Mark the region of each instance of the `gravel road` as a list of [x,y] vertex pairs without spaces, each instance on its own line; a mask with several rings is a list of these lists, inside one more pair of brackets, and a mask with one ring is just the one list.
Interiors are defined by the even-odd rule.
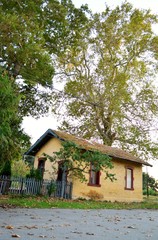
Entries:
[[158,211],[152,210],[86,210],[50,209],[22,209],[18,208],[12,209],[6,209],[0,208],[0,240],[8,240],[18,238],[22,240],[50,239],[61,240],[67,239],[72,240],[109,240],[118,239],[122,240],[126,239],[131,240],[145,240],[147,239],[158,240]]

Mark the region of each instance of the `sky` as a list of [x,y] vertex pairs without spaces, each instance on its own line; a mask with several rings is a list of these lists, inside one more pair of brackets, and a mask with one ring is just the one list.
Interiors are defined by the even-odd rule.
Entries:
[[[78,7],[79,7],[83,4],[88,4],[90,9],[94,11],[94,12],[98,12],[103,11],[105,7],[105,2],[108,6],[113,7],[114,7],[121,4],[121,3],[125,1],[119,0],[72,0],[74,4]],[[151,9],[154,13],[158,12],[158,0],[127,0],[134,6],[140,8],[145,8]]]
[[[49,128],[53,129],[57,129],[58,125],[58,124],[57,120],[50,114],[46,114],[48,115],[46,117],[42,117],[38,119],[35,119],[31,117],[26,117],[23,122],[22,126],[27,134],[31,137],[31,140],[32,144]],[[105,8],[105,1],[108,6],[109,6],[113,8],[125,1],[119,0],[72,0],[76,7],[80,7],[83,4],[88,4],[89,8],[94,12],[100,12],[104,10]],[[128,0],[134,7],[144,9],[150,9],[153,13],[157,13],[158,15],[158,0]],[[149,162],[155,166],[152,168],[147,168],[149,169],[144,168],[144,170],[149,172],[149,174],[153,176],[157,179],[158,179],[158,159],[156,164],[156,162]],[[154,26],[154,30],[158,33],[158,26]]]

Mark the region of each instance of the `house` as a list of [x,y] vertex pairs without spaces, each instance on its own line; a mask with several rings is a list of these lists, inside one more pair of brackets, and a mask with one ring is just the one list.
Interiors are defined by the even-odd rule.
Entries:
[[113,182],[110,181],[110,179],[105,179],[104,173],[94,171],[91,165],[89,169],[89,173],[85,174],[88,181],[81,183],[79,179],[73,178],[67,180],[74,182],[73,183],[72,198],[82,198],[91,197],[91,194],[99,196],[102,200],[113,201],[122,201],[126,202],[137,201],[142,201],[142,165],[151,166],[150,164],[131,154],[120,149],[96,143],[69,134],[64,132],[48,129],[30,148],[25,154],[30,155],[35,157],[34,163],[34,167],[38,168],[42,171],[44,179],[51,179],[53,174],[53,176],[56,180],[61,181],[63,172],[59,161],[58,166],[58,170],[54,176],[52,165],[53,163],[43,155],[45,153],[51,156],[56,152],[60,150],[62,141],[70,141],[75,143],[80,146],[85,150],[98,150],[102,153],[104,153],[111,157],[111,161],[113,162],[114,168],[108,171],[114,174],[117,180]]

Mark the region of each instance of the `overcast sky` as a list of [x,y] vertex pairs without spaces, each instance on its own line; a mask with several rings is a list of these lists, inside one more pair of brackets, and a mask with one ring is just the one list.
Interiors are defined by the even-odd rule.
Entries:
[[[30,135],[32,139],[32,143],[34,143],[48,128],[55,129],[56,129],[58,125],[57,121],[50,115],[46,117],[42,117],[39,119],[34,119],[30,117],[25,118],[23,122],[23,129],[24,127],[26,133]],[[87,3],[90,9],[94,12],[100,12],[104,10],[105,8],[105,1],[107,5],[111,7],[115,7],[125,1],[120,0],[106,0],[108,1],[100,0],[72,0],[76,7],[80,7],[82,4],[86,4]],[[147,9],[151,9],[152,12],[158,14],[158,0],[131,0],[127,1],[134,5],[134,7]],[[153,170],[149,170],[149,173],[153,175],[157,180],[158,178],[158,174],[156,170],[157,168],[158,170],[158,163],[153,165],[154,166]],[[154,31],[158,33],[158,26],[154,26]]]
[[[105,7],[105,3],[111,7],[114,7],[121,4],[121,3],[125,1],[119,0],[86,0],[72,0],[74,4],[78,7],[79,7],[83,4],[88,4],[90,9],[94,11],[94,12],[98,12],[103,11]],[[130,2],[134,6],[140,8],[147,8],[152,10],[153,12],[158,13],[158,0],[130,0],[127,2]]]

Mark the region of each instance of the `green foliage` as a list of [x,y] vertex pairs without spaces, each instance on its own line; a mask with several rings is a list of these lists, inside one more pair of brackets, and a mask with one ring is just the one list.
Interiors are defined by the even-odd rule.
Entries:
[[158,194],[155,190],[151,189],[148,190],[146,189],[143,190],[143,195],[150,196],[158,196]]
[[18,160],[20,161],[13,161],[11,168],[11,175],[15,177],[26,177],[26,175],[30,173],[30,169],[29,165],[22,160]]
[[70,0],[58,1],[47,0],[27,1],[23,0],[19,1],[11,0],[10,1],[2,0],[0,4],[0,91],[0,162],[13,160],[14,159],[18,160],[20,155],[25,152],[25,147],[28,147],[29,141],[28,137],[21,128],[21,124],[24,116],[32,115],[37,117],[47,112],[51,101],[51,96],[50,89],[52,86],[52,79],[55,73],[54,66],[57,56],[64,52],[71,46],[75,47],[83,35],[80,33],[84,28],[87,21],[86,13],[87,7],[76,8]]
[[155,178],[154,178],[148,175],[150,174],[146,173],[143,172],[143,194],[146,195],[151,195],[155,196],[157,195],[158,187],[158,183]]
[[5,161],[5,163],[4,163],[2,168],[0,172],[0,175],[3,176],[11,176],[11,162],[9,161]]
[[87,12],[87,7],[75,8],[71,0],[60,1],[56,0],[55,1],[49,0],[26,1],[24,0],[19,1],[11,0],[10,1],[2,0],[0,7],[0,27],[1,31],[0,38],[0,59],[1,65],[7,71],[9,76],[15,79],[20,79],[20,81],[18,80],[19,91],[22,95],[20,107],[21,113],[25,115],[31,114],[36,116],[41,114],[47,112],[50,98],[49,90],[52,86],[52,79],[55,73],[54,68],[54,61],[57,55],[61,55],[70,46],[76,46],[76,45],[81,37],[81,33],[84,28],[87,18],[85,13]]
[[48,194],[49,198],[52,194],[53,193],[56,191],[56,185],[54,181],[50,181],[52,182],[47,186]]
[[31,168],[30,171],[30,173],[25,176],[28,178],[34,178],[38,180],[42,180],[43,178],[40,170],[39,169]]
[[52,209],[52,208],[67,209],[120,209],[130,209],[128,210],[135,209],[158,209],[158,199],[157,197],[151,198],[151,197],[140,203],[132,202],[134,203],[115,202],[84,200],[85,199],[77,200],[66,200],[62,199],[62,200],[51,198],[53,199],[51,199],[47,197],[38,197],[18,196],[8,196],[8,198],[0,198],[0,205],[3,206],[11,206],[15,207],[15,206],[27,208]]
[[89,173],[91,162],[95,167],[95,171],[102,171],[106,173],[106,177],[112,179],[110,180],[114,180],[114,175],[109,173],[108,170],[113,168],[113,165],[110,157],[97,151],[90,151],[82,149],[81,147],[72,142],[68,141],[64,141],[63,143],[62,141],[62,147],[59,151],[54,153],[53,157],[50,156],[46,154],[44,155],[49,158],[51,162],[57,163],[58,161],[62,161],[64,165],[62,165],[68,175],[73,177],[77,177],[81,182],[86,181],[87,181],[85,174],[85,173]]
[[[60,64],[62,75],[64,71],[65,86],[63,91],[64,101],[60,101],[62,95],[57,92],[53,107],[53,112],[57,114],[64,120],[60,128],[70,132],[89,139],[92,137],[102,139],[103,143],[107,145],[116,145],[128,150],[132,151],[147,159],[157,156],[158,150],[157,145],[151,137],[150,130],[155,127],[152,120],[158,117],[157,98],[158,91],[154,81],[156,77],[158,67],[156,59],[157,50],[156,45],[157,41],[157,37],[152,30],[152,24],[157,24],[157,16],[152,14],[149,10],[134,9],[131,4],[126,2],[112,10],[107,6],[105,10],[101,13],[92,15],[88,27],[91,29],[90,34],[85,36],[79,48],[75,51],[73,48],[63,54]],[[64,117],[62,118],[61,108],[64,102]]]
[[23,158],[26,164],[31,168],[34,166],[35,156],[30,155],[26,155],[24,154]]
[[13,80],[12,82],[4,72],[3,75],[0,68],[0,162],[2,167],[5,161],[10,161],[16,159],[16,160],[20,158],[23,152],[29,145],[29,137],[25,134],[21,128],[21,124],[22,120],[21,117],[18,112],[18,107],[20,99],[17,88]]

